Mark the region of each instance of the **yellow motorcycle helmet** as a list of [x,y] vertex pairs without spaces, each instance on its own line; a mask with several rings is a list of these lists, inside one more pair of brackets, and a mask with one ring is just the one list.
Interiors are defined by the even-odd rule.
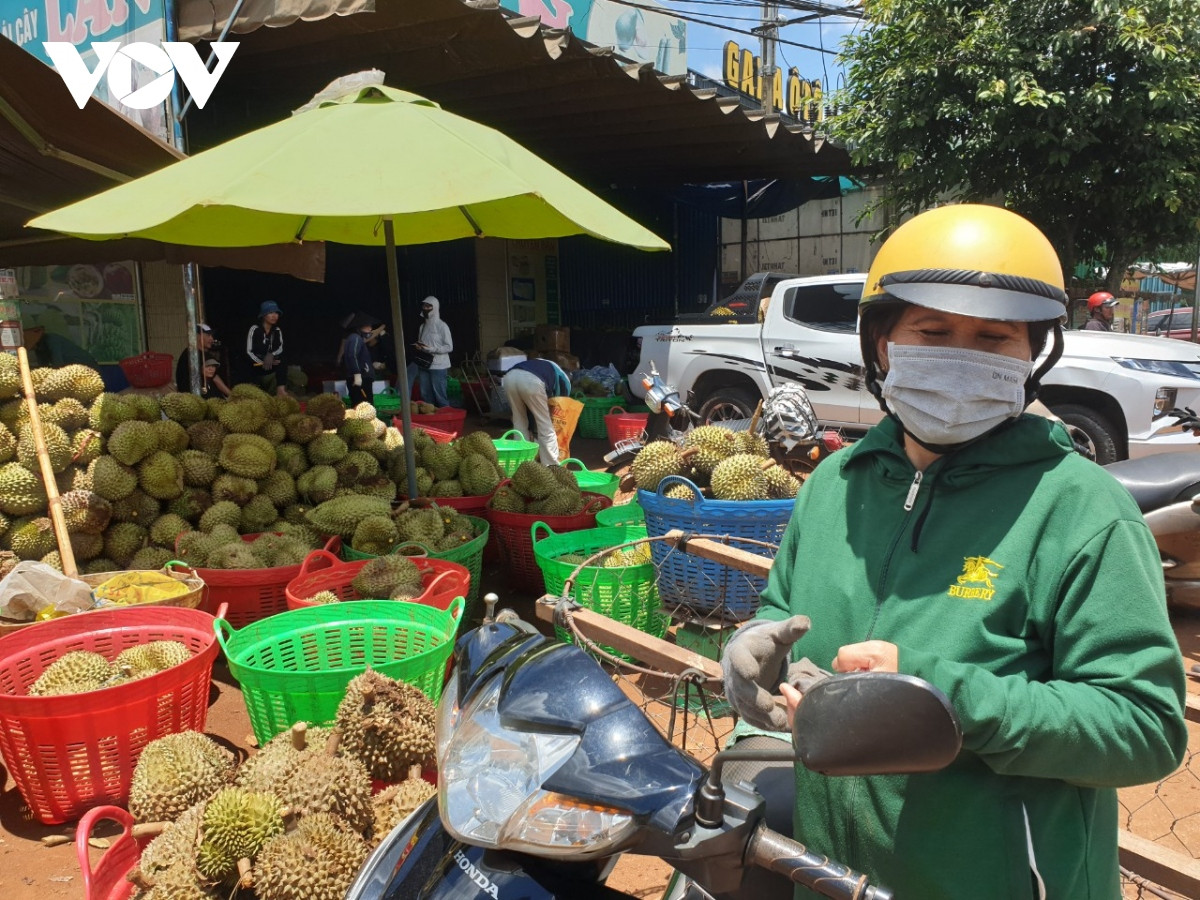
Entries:
[[882,245],[870,268],[859,312],[865,315],[873,305],[901,301],[951,313],[1004,321],[1037,322],[1056,320],[1065,314],[1067,301],[1061,264],[1049,240],[1028,220],[1004,208],[973,204],[959,204],[925,211],[901,225]]

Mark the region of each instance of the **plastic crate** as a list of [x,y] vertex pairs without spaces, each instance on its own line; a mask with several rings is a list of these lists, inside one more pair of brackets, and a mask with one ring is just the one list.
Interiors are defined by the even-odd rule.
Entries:
[[[288,608],[286,594],[287,585],[300,573],[301,564],[254,569],[222,569],[196,568],[196,572],[205,582],[205,599],[201,608],[213,615],[223,603],[227,609],[224,617],[234,628],[240,628],[253,622],[284,611]],[[336,536],[329,539],[323,549],[335,555],[341,550],[341,538]],[[261,534],[242,535],[243,541],[254,542]]]
[[[164,735],[190,730],[203,731],[207,715],[212,667],[217,654],[212,615],[188,608],[138,606],[102,610],[45,621],[0,638],[0,755],[34,816],[45,825],[72,821],[97,804],[125,804],[138,757],[148,743]],[[114,659],[122,650],[157,640],[181,641],[194,655],[189,660],[147,677],[87,693],[44,697],[27,695],[28,688],[49,665],[67,652],[86,650]]]
[[[674,529],[697,535],[725,535],[732,546],[772,558],[792,514],[795,500],[721,501],[702,497],[696,485],[681,476],[670,476],[661,480],[655,492],[638,490],[637,501],[644,508],[647,531],[651,537],[661,536]],[[665,541],[652,542],[652,553],[658,572],[658,588],[663,603],[668,609],[683,607],[727,621],[741,621],[752,617],[758,609],[759,597],[766,584],[766,579],[708,560],[702,560],[673,548]],[[664,497],[664,492],[674,484],[685,484],[694,491],[698,499],[688,500]],[[739,542],[739,538],[765,542],[771,549],[753,543]]]
[[611,526],[645,526],[646,519],[645,511],[635,499],[634,501],[612,506],[598,512],[596,518],[598,526],[606,527]]
[[211,625],[228,659],[230,671],[239,683],[256,739],[261,745],[300,720],[316,726],[332,724],[349,682],[368,668],[421,689],[435,705],[439,701],[464,601],[456,598],[446,611],[408,601],[350,601],[283,612],[235,631],[227,620],[218,617]]
[[373,395],[372,401],[379,419],[386,423],[391,422],[393,416],[397,415],[401,407],[402,399],[394,388],[387,388]]
[[598,511],[611,505],[611,499],[600,494],[584,492],[585,505],[582,512],[567,516],[548,516],[544,514],[514,513],[494,510],[489,505],[486,510],[486,516],[491,525],[493,539],[506,568],[510,585],[516,588],[528,590],[538,595],[544,592],[545,586],[541,570],[533,551],[531,529],[534,524],[540,522],[559,533],[596,527],[595,517]]
[[538,458],[539,446],[536,442],[526,440],[520,431],[512,429],[493,441],[497,451],[499,465],[506,477],[511,477],[519,465],[523,462]]
[[153,388],[165,385],[174,378],[172,367],[174,359],[171,355],[152,351],[147,351],[138,355],[121,360],[119,365],[131,386],[137,388]]
[[467,410],[451,407],[443,407],[438,409],[434,413],[424,414],[412,413],[410,417],[413,425],[423,427],[432,427],[443,431],[452,432],[457,436],[462,430],[465,424]]
[[589,397],[577,392],[573,396],[584,404],[577,426],[577,434],[581,437],[589,439],[605,439],[607,435],[605,417],[613,407],[620,405],[624,401],[620,396],[598,397]]
[[646,429],[649,417],[649,411],[641,412],[630,412],[619,406],[612,406],[604,417],[605,430],[610,444],[614,447],[621,441],[638,439]]
[[[321,591],[333,591],[341,601],[384,598],[362,598],[352,589],[351,582],[372,557],[365,556],[357,560],[343,561],[327,551],[317,550],[309,554],[302,564],[300,573],[287,584],[286,591],[287,609],[294,609],[318,607],[323,604],[311,603],[308,598]],[[423,592],[409,602],[429,605],[442,610],[448,609],[455,597],[466,597],[470,587],[470,573],[464,565],[442,559],[422,558],[414,561],[422,571]]]
[[[546,593],[558,596],[569,596],[584,607],[659,638],[665,635],[670,620],[662,610],[656,585],[655,570],[652,561],[624,566],[605,566],[603,562],[581,568],[581,563],[561,560],[562,555],[572,554],[589,557],[605,549],[612,548],[648,536],[645,527],[599,527],[557,534],[541,520],[531,527],[532,548],[544,578]],[[572,637],[568,631],[555,627],[560,640],[571,641]],[[607,652],[622,656],[612,647],[604,647]]]
[[613,499],[620,482],[620,478],[614,474],[590,471],[580,459],[569,458],[560,463],[574,474],[576,482],[581,490],[601,494]]

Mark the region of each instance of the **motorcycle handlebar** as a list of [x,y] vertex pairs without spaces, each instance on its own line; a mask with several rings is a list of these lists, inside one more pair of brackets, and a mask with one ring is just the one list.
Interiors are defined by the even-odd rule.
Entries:
[[772,871],[835,900],[894,900],[891,890],[869,884],[866,876],[856,872],[843,865],[811,851],[802,844],[762,825],[757,829],[750,842],[747,852],[747,861]]

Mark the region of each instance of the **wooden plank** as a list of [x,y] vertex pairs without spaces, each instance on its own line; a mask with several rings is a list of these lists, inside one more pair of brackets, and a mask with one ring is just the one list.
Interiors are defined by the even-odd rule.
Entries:
[[1185,698],[1185,718],[1189,721],[1200,723],[1200,699],[1190,694]]
[[[689,669],[694,669],[703,673],[708,681],[720,683],[722,679],[721,665],[715,661],[587,609],[579,608],[571,614],[580,632],[593,641],[617,649],[650,668],[673,674],[680,674]],[[537,617],[552,623],[554,616],[554,608],[560,597],[545,596],[536,605]]]
[[675,547],[695,556],[723,564],[747,573],[766,578],[769,574],[773,560],[748,551],[709,538],[694,538],[688,539],[682,530],[670,530],[665,536]]
[[1118,834],[1120,864],[1156,884],[1187,897],[1200,897],[1200,861],[1163,847],[1122,829]]

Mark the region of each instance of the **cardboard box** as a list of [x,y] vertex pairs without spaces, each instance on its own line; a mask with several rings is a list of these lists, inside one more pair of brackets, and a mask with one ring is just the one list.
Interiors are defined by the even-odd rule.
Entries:
[[540,351],[559,351],[565,353],[570,353],[570,329],[565,326],[538,325],[535,330],[535,348]]
[[[335,393],[344,398],[349,396],[347,383],[344,379],[337,381],[322,381],[323,393]],[[372,388],[373,394],[377,394],[390,387],[389,383],[385,380],[377,380],[373,382]]]
[[553,361],[562,368],[565,372],[570,373],[579,370],[580,366],[579,358],[571,354],[559,351],[547,350],[549,351],[542,351],[539,355],[543,358]]
[[517,364],[526,361],[528,355],[516,348],[503,346],[488,352],[487,367],[490,372],[496,375],[501,375]]

